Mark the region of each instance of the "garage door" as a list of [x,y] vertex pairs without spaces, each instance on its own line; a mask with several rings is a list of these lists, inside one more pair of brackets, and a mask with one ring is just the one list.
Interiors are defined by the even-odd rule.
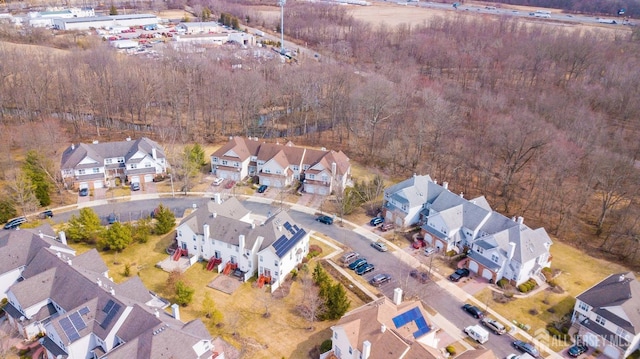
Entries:
[[477,273],[479,268],[478,263],[474,261],[470,261],[469,264],[469,270],[475,273]]
[[310,185],[306,185],[308,186],[305,186],[305,192],[312,194],[316,192],[314,192],[314,187]]
[[323,187],[322,186],[319,190],[319,194],[322,195],[327,195],[327,189]]
[[425,233],[424,236],[424,240],[427,245],[432,246],[433,246],[433,239],[431,235],[427,233]]
[[271,185],[270,179],[268,178],[261,178],[261,182],[263,185],[267,185],[267,186]]
[[88,182],[82,182],[80,183],[79,184],[79,189],[88,188],[89,188],[89,186]]
[[99,181],[94,181],[93,183],[93,187],[97,189],[98,188],[103,188],[104,186],[104,182],[101,180],[97,180]]
[[620,358],[620,352],[614,347],[610,345],[607,345],[604,349],[603,354],[609,358],[613,359],[617,359]]
[[138,176],[131,176],[129,180],[130,183],[140,183],[140,177]]
[[490,270],[485,268],[482,272],[482,277],[486,279],[491,280],[493,278],[493,274]]
[[599,337],[591,333],[585,333],[583,336],[583,340],[586,345],[590,347],[598,347],[599,341]]
[[144,176],[144,180],[145,184],[147,182],[151,182],[153,181],[153,177],[154,177],[152,174],[148,174]]

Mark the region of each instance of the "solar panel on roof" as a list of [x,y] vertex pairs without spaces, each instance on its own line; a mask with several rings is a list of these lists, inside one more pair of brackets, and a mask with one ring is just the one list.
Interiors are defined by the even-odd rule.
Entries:
[[112,308],[115,303],[114,301],[110,299],[107,303],[103,309],[103,312],[108,313]]
[[294,246],[306,235],[306,231],[303,229],[301,229],[293,235],[289,240],[284,236],[280,237],[273,245],[277,256],[281,257],[285,254]]
[[413,321],[417,319],[418,318],[422,318],[422,315],[418,307],[415,307],[410,310],[401,314],[400,314],[393,318],[392,319],[396,328],[400,328],[408,323]]
[[81,314],[79,315],[85,315],[90,312],[89,308],[85,306],[86,307],[81,308],[78,312]]
[[283,225],[285,229],[290,230],[291,228],[291,224],[289,222],[285,222],[284,225]]
[[120,304],[115,303],[114,304],[111,308],[111,309],[107,314],[107,315],[100,326],[105,329],[109,326],[110,323],[118,312],[120,308]]
[[70,319],[77,331],[79,331],[87,327],[81,316],[79,312],[73,312],[69,317]]
[[72,343],[75,340],[79,339],[80,337],[77,331],[68,317],[67,317],[60,319],[60,324],[65,334],[69,339]]

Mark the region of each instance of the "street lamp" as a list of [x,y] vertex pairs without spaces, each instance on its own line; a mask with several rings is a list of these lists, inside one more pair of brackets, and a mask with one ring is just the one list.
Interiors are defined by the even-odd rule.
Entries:
[[281,55],[284,55],[284,7],[286,3],[286,0],[278,0],[277,5],[281,7],[281,24],[280,28],[281,32],[281,47],[280,51]]
[[171,183],[172,195],[172,197],[175,197],[174,187],[172,174],[170,173],[169,175]]

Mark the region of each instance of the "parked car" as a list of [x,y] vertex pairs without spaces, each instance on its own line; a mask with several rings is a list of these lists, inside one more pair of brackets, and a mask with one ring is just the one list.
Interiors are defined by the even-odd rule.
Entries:
[[89,195],[89,189],[87,188],[81,188],[79,191],[79,195],[80,197],[84,197]]
[[266,185],[262,185],[258,188],[257,193],[263,193],[267,190],[268,186]]
[[426,256],[430,256],[436,252],[436,249],[432,247],[425,247],[424,251],[424,255]]
[[347,266],[350,268],[348,269],[354,270],[358,268],[358,267],[367,263],[366,259],[364,258],[359,258]]
[[489,332],[480,326],[478,325],[472,325],[474,326],[469,326],[464,329],[464,332],[470,337],[476,341],[481,344],[483,344],[487,342],[489,338]]
[[506,359],[517,359],[521,358],[517,355],[512,353],[512,354],[507,355],[505,358]]
[[533,344],[519,340],[515,340],[512,344],[515,348],[526,353],[527,353],[535,358],[539,358],[540,355],[538,351]]
[[421,272],[415,269],[411,271],[410,270],[410,275],[413,279],[414,278],[423,284],[427,283],[429,279],[429,274],[425,272]]
[[216,178],[213,182],[212,184],[215,186],[217,186],[221,185],[224,180],[223,178]]
[[372,271],[376,268],[375,267],[373,264],[369,263],[365,263],[365,264],[360,266],[355,269],[356,274],[360,275],[364,275],[364,274]]
[[381,252],[386,252],[388,249],[385,243],[381,242],[374,242],[370,244],[372,245],[371,246],[377,250]]
[[231,189],[235,184],[236,182],[231,180],[227,182],[224,187],[227,189]]
[[132,182],[134,183],[131,183],[130,187],[132,191],[139,191],[141,189],[140,184],[141,183],[136,182]]
[[330,225],[333,223],[333,218],[325,215],[322,215],[318,217],[317,216],[316,221],[318,221],[325,224]]
[[359,257],[359,254],[356,252],[347,252],[349,253],[345,253],[341,258],[342,263],[347,264],[351,262]]
[[391,275],[384,273],[382,274],[377,274],[368,282],[372,285],[377,287],[383,284],[388,282],[392,279]]
[[588,346],[581,344],[575,344],[568,349],[568,354],[572,357],[577,357],[584,353],[588,351]]
[[477,319],[482,319],[484,316],[483,312],[477,307],[470,304],[463,304],[462,309],[472,316]]
[[369,224],[375,227],[383,223],[384,221],[384,219],[380,217],[375,217],[371,219]]
[[506,328],[502,324],[497,321],[490,318],[483,318],[480,323],[498,335],[502,335],[506,333]]
[[39,216],[41,219],[52,218],[54,215],[52,210],[45,210],[39,214]]
[[112,212],[108,215],[107,220],[108,224],[113,224],[118,221],[116,214]]
[[386,231],[391,230],[395,227],[393,223],[384,223],[380,228],[383,232]]
[[460,279],[464,277],[468,277],[470,273],[468,269],[464,268],[459,268],[453,273],[449,276],[449,279],[454,282],[458,282]]
[[18,217],[13,219],[12,219],[7,222],[4,227],[4,229],[13,229],[20,226],[22,224],[28,221],[27,220],[25,217]]

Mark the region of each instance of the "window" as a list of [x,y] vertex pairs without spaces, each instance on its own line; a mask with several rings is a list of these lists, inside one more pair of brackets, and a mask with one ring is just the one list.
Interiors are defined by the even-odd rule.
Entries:
[[100,168],[93,168],[93,173],[95,174],[100,173]]
[[334,339],[337,339],[338,337],[338,336],[337,332],[334,332]]
[[193,249],[196,250],[197,250],[197,246],[194,246]]
[[628,341],[629,333],[623,329],[619,327],[618,327],[616,331],[616,334],[620,336],[622,338]]
[[496,254],[492,254],[492,258],[491,258],[493,262],[498,263],[499,258]]
[[294,171],[298,171],[299,169],[300,168],[296,165],[292,166],[292,168]]
[[214,163],[218,163],[218,158],[217,157],[213,157],[212,162]]
[[105,163],[108,164],[112,164],[113,162],[114,161],[110,158],[106,158],[108,159],[105,159]]
[[124,158],[120,157],[122,158],[118,158],[117,161],[119,163],[124,163]]
[[260,256],[260,262],[263,262],[263,256]]
[[282,171],[280,170],[276,170],[276,174],[282,174]]
[[235,247],[235,251],[238,252],[239,252],[239,247]]
[[579,309],[583,310],[584,311],[589,311],[590,308],[589,307],[586,303],[582,302],[580,302],[579,305]]
[[270,173],[272,172],[268,169],[263,169],[263,172],[266,173]]
[[276,261],[278,260],[274,261],[274,264],[277,268],[278,264],[278,261]]
[[130,168],[132,169],[136,169],[137,168],[137,164],[133,163],[134,164],[130,164]]
[[595,321],[599,324],[603,326],[606,324],[606,320],[600,316],[599,315],[597,316]]
[[193,241],[196,241],[196,235],[193,235]]
[[322,180],[323,182],[327,182],[328,180],[328,176],[324,174],[322,176]]
[[85,170],[83,169],[79,169],[78,172],[78,174],[83,175],[85,174]]
[[237,167],[235,168],[239,167],[239,163],[238,162],[234,162],[234,167]]
[[349,346],[349,354],[352,354],[352,348],[353,347]]
[[65,169],[64,172],[65,175],[71,175],[73,174],[73,170],[71,169]]
[[222,160],[222,165],[226,166],[228,163],[228,161],[224,160]]
[[149,162],[145,163],[145,168],[150,168],[151,167],[151,163],[147,163]]
[[483,254],[484,250],[484,249],[478,246],[477,245],[476,250],[478,253]]
[[311,174],[308,175],[309,179],[314,179],[315,175]]

